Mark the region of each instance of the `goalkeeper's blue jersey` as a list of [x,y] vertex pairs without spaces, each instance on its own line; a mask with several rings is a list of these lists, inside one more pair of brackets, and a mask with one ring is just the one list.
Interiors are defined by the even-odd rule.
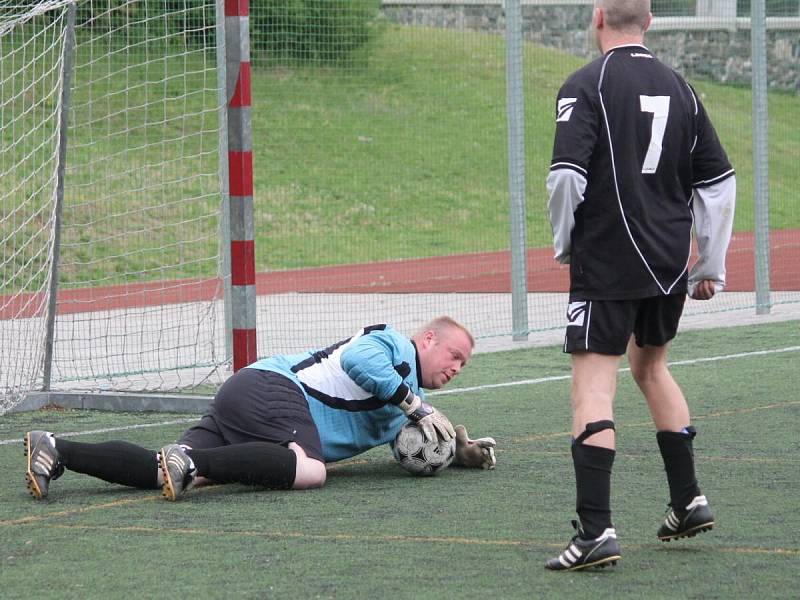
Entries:
[[388,325],[375,325],[364,328],[352,337],[341,341],[325,349],[293,355],[280,355],[260,360],[247,367],[276,372],[285,376],[297,383],[305,393],[312,417],[319,432],[325,461],[332,462],[351,457],[376,446],[392,442],[407,419],[402,410],[397,406],[406,396],[409,390],[424,398],[420,385],[420,370],[415,344]]

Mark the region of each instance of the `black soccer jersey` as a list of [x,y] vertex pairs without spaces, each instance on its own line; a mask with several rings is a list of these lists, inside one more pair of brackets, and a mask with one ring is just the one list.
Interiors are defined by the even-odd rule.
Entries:
[[[550,178],[566,177],[580,183],[562,187],[563,198],[551,196],[550,202],[573,203],[562,210],[575,215],[569,248],[571,292],[585,300],[642,298],[663,294],[686,292],[687,268],[690,255],[692,222],[691,201],[693,188],[713,185],[731,176],[734,172],[697,95],[679,74],[659,61],[642,45],[617,47],[571,75],[558,94],[555,139]],[[578,195],[585,182],[582,199],[565,197]]]

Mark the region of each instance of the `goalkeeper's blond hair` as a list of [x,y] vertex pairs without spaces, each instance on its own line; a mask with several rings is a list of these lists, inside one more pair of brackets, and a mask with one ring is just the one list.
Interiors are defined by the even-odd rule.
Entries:
[[475,345],[475,341],[472,335],[466,327],[449,316],[443,315],[433,319],[420,328],[415,336],[420,335],[426,331],[432,330],[438,334],[443,333],[448,330],[456,329],[462,331],[468,338],[472,349]]

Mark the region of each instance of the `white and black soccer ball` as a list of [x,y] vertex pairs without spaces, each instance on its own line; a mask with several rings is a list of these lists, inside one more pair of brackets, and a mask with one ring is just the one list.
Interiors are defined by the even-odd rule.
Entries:
[[449,466],[455,457],[456,444],[455,439],[445,442],[438,439],[431,441],[427,441],[422,430],[416,423],[409,421],[401,429],[397,435],[392,446],[393,455],[400,466],[412,474],[429,476],[434,475]]

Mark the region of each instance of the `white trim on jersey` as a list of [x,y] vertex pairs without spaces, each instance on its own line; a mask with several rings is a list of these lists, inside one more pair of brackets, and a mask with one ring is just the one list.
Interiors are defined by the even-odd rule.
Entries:
[[686,83],[685,84],[690,93],[694,106],[694,113],[695,117],[697,115],[699,111],[699,107],[697,99],[693,89],[688,85],[690,84]]
[[[694,115],[697,116],[699,109],[698,102],[694,91],[688,83],[684,83],[689,91],[691,97],[693,102],[694,108]],[[697,144],[698,138],[697,134],[695,134],[692,145],[690,150],[690,154],[693,154]]]
[[551,163],[550,170],[556,170],[562,168],[569,168],[579,172],[581,174],[585,175],[588,173],[586,169],[574,163],[566,162],[563,161],[559,162]]
[[721,181],[735,174],[735,169],[729,169],[729,170],[713,178],[706,180],[702,180],[692,183],[693,187],[698,188],[709,186],[716,183]]
[[341,354],[360,337],[360,335],[353,338],[338,348],[328,356],[295,373],[301,383],[330,397],[354,400],[362,400],[372,397],[371,393],[358,386],[342,368],[340,358]]
[[630,43],[622,43],[624,44],[619,44],[607,50],[606,52],[612,52],[618,49],[626,48],[627,49],[638,47],[642,48],[647,51],[648,54],[651,54],[648,48],[642,44]]

